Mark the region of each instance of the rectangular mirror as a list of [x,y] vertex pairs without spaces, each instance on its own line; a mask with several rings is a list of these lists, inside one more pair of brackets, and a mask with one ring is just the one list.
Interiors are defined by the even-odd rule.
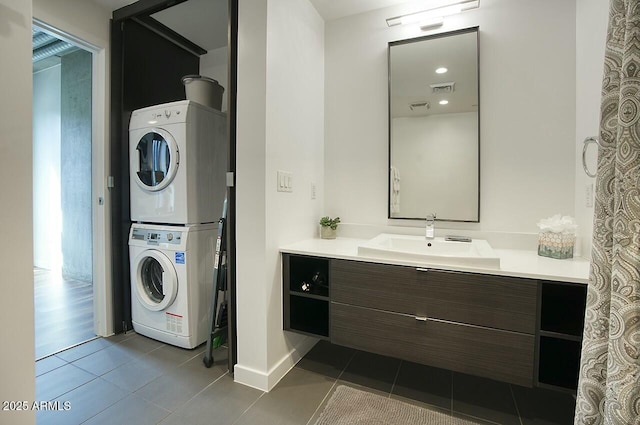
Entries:
[[478,27],[413,39],[391,42],[388,49],[389,81],[389,219],[423,219],[429,214],[435,214],[439,221],[479,222],[479,134],[479,74]]

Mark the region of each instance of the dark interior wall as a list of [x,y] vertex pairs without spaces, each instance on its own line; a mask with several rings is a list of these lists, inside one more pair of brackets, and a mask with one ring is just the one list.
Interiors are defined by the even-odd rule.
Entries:
[[83,50],[79,50],[61,57],[61,91],[60,120],[61,124],[60,167],[60,180],[62,219],[61,247],[62,253],[62,272],[64,277],[92,283],[92,216],[91,212],[92,202],[91,190],[92,140],[92,54]]
[[112,190],[112,201],[114,296],[114,310],[115,332],[131,329],[131,300],[128,243],[128,233],[131,225],[130,214],[129,191],[128,125],[132,111],[145,107],[185,99],[185,93],[181,78],[185,75],[199,73],[199,57],[187,51],[163,37],[130,19],[112,22],[112,141],[111,146],[112,170],[115,186]]
[[125,21],[123,36],[123,72],[124,76],[123,87],[123,107],[126,112],[145,107],[168,102],[185,99],[185,91],[181,79],[184,75],[199,73],[199,57],[189,52],[133,21]]

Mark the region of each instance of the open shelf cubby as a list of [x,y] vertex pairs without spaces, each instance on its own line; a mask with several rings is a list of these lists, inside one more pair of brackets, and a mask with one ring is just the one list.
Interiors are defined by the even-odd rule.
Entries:
[[540,349],[538,382],[540,383],[572,390],[577,388],[579,372],[581,352],[581,342],[541,336],[540,341]]
[[329,283],[328,279],[329,271],[329,263],[328,259],[303,256],[290,255],[289,258],[289,291],[303,293],[329,298]]
[[539,353],[538,383],[558,388],[573,390],[577,388],[580,364],[582,340],[586,303],[587,284],[544,281],[541,284],[541,299]]
[[586,294],[587,286],[582,284],[572,284],[556,282],[542,282],[541,331],[546,331],[568,336],[581,337],[583,332],[586,301]]
[[290,330],[298,331],[309,334],[326,337],[329,337],[329,305],[328,301],[321,300],[290,294],[290,309],[289,324]]
[[326,339],[329,337],[329,260],[325,258],[290,254],[283,254],[283,261],[284,329]]

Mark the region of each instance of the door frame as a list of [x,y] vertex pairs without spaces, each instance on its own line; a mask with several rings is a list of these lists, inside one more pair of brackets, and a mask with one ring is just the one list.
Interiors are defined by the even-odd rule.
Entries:
[[54,36],[59,39],[75,45],[92,54],[92,100],[91,183],[92,247],[92,278],[93,294],[94,334],[104,337],[114,334],[113,317],[111,238],[110,198],[108,182],[109,147],[107,143],[107,82],[106,78],[107,70],[107,54],[106,49],[89,42],[34,17],[32,23],[36,27]]

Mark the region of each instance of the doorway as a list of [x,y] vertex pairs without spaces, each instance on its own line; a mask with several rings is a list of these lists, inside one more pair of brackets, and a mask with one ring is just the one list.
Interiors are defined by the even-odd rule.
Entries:
[[62,39],[34,25],[33,32],[33,161],[34,290],[36,359],[42,358],[94,338],[93,259],[92,161],[92,53]]

